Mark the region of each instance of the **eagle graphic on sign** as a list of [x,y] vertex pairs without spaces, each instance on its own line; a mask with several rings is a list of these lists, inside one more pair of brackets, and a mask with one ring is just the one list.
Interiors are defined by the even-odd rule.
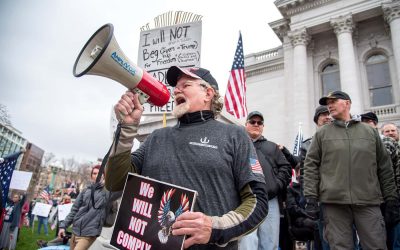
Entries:
[[158,233],[159,240],[163,244],[167,243],[168,237],[172,231],[172,225],[175,221],[178,216],[185,212],[189,210],[189,200],[186,194],[181,194],[180,202],[180,206],[175,212],[171,211],[171,200],[176,190],[176,189],[172,188],[164,192],[160,203],[160,207],[158,211],[158,221],[162,229]]

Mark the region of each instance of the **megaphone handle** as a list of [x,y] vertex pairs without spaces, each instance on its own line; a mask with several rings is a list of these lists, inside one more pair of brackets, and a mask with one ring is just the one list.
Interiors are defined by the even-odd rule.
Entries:
[[146,93],[142,91],[138,88],[134,88],[133,91],[138,94],[138,99],[140,103],[141,104],[142,104],[146,103],[150,96],[146,94]]
[[[150,96],[145,93],[139,89],[138,88],[134,88],[132,91],[138,94],[138,102],[139,100],[140,104],[142,104],[146,103]],[[119,112],[120,119],[119,122],[125,121],[124,120],[126,115],[121,112]]]

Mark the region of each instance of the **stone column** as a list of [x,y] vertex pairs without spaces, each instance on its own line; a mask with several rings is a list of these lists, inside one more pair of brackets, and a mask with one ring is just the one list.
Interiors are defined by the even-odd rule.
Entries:
[[341,90],[349,94],[352,100],[351,114],[360,114],[364,111],[363,106],[362,94],[358,76],[358,72],[356,64],[357,63],[356,59],[355,54],[352,36],[352,32],[354,27],[352,17],[351,15],[346,15],[331,19],[330,23],[333,28],[338,40],[339,63],[340,73]]
[[[309,98],[310,98],[308,89],[307,66],[307,46],[309,42],[310,38],[305,28],[288,32],[288,36],[290,40],[293,47],[293,73],[291,81],[292,90],[291,91],[293,98],[293,105],[292,110],[294,117],[293,121],[296,125],[300,122],[303,124],[312,124],[312,119],[310,115],[310,110],[313,109],[309,107]],[[304,133],[306,134],[310,134],[309,127],[306,127]]]
[[400,1],[393,1],[388,3],[387,3],[382,6],[384,13],[384,17],[387,22],[390,26],[391,35],[393,51],[395,61],[396,69],[397,81],[400,86]]

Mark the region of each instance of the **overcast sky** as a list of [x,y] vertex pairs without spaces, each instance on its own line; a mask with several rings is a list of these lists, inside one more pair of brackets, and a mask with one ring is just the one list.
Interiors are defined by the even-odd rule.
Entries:
[[59,1],[51,0],[26,1],[20,0],[1,0],[0,5],[0,46],[2,53],[0,60],[0,103],[7,107],[14,127],[22,132],[23,137],[48,152],[54,153],[57,158],[73,158],[92,161],[104,156],[111,142],[110,133],[110,115],[112,107],[125,90],[123,86],[111,80],[96,76],[84,76],[76,79],[72,74],[72,67],[79,52],[88,39],[98,28],[107,23],[114,24],[114,34],[122,50],[133,62],[137,62],[138,45],[140,36],[140,27],[152,21],[154,17],[169,11],[186,11],[202,15],[202,53],[201,66],[210,70],[218,82],[224,94],[229,75],[240,29],[243,37],[244,53],[248,54],[280,46],[280,42],[267,23],[282,18],[272,0],[239,1],[235,0],[153,0],[141,1],[135,0],[117,1],[95,0],[90,1],[78,0]]

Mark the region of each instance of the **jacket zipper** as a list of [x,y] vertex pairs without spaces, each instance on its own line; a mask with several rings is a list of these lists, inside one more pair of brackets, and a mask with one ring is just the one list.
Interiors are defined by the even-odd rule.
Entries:
[[346,133],[348,141],[348,151],[349,155],[348,160],[349,164],[348,173],[349,173],[348,177],[349,189],[349,193],[350,203],[353,204],[351,190],[351,158],[351,150],[350,141],[349,132],[348,128],[349,122],[346,122],[345,125]]

